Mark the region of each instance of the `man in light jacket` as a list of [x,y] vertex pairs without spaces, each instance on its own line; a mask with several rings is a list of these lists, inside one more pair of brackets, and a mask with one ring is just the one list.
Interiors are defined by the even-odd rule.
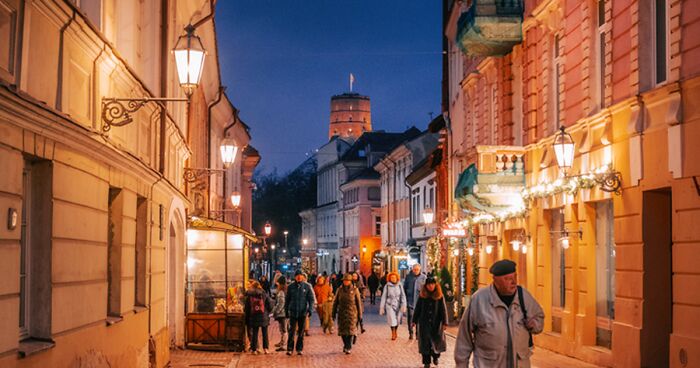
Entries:
[[461,319],[455,349],[455,357],[456,367],[467,368],[472,354],[474,368],[515,368],[530,367],[530,358],[532,351],[530,335],[542,332],[544,324],[544,312],[532,295],[525,289],[517,286],[516,263],[509,260],[500,260],[493,264],[489,270],[494,276],[493,284],[474,293],[469,306]]
[[404,290],[408,307],[407,312],[407,322],[409,333],[409,340],[414,339],[412,319],[414,309],[417,302],[420,291],[425,283],[427,276],[423,273],[421,273],[421,265],[417,263],[413,265],[412,270],[405,278],[404,283]]

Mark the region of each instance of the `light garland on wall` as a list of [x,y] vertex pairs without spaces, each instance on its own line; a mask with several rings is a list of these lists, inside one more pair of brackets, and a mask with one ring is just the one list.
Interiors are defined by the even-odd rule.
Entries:
[[563,178],[559,178],[552,182],[542,182],[534,186],[524,188],[521,193],[522,198],[526,202],[539,198],[544,198],[561,193],[565,193],[574,195],[581,189],[591,189],[597,186],[603,191],[610,192],[620,195],[621,185],[621,176],[619,172],[615,171],[609,165],[605,165],[591,172],[584,174],[569,176]]

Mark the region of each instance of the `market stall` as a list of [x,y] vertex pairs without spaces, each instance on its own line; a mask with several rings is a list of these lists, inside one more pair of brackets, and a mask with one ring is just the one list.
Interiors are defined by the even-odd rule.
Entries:
[[225,349],[242,350],[245,345],[245,329],[242,300],[248,275],[248,253],[249,245],[257,240],[255,236],[236,226],[213,220],[193,217],[188,221],[187,240],[187,278],[186,293],[187,297],[185,342],[188,348],[210,349],[214,350]]

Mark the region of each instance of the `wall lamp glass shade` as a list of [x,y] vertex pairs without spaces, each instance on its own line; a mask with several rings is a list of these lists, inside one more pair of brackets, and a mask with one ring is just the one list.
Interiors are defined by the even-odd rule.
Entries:
[[221,157],[223,164],[224,168],[228,168],[234,163],[238,150],[238,146],[235,145],[233,141],[229,139],[226,139],[222,141],[220,148],[221,153]]
[[238,192],[233,192],[230,197],[231,203],[234,208],[238,208],[240,206],[241,200],[241,194]]
[[266,223],[264,227],[264,231],[267,237],[268,236],[271,234],[271,226],[269,222],[267,223]]
[[565,132],[565,128],[562,126],[559,132],[555,137],[553,145],[554,152],[557,160],[558,167],[563,170],[571,168],[573,163],[575,142],[574,144],[573,140],[571,135]]
[[308,239],[306,238],[305,237],[302,241],[303,245],[307,245],[308,243]]
[[184,91],[187,96],[191,96],[194,90],[199,84],[203,69],[206,52],[199,37],[194,34],[194,28],[190,25],[185,28],[187,33],[179,38],[173,50],[177,69],[179,82]]
[[434,220],[434,211],[431,209],[433,208],[425,208],[422,213],[423,219],[425,224],[432,224]]
[[519,251],[521,247],[521,242],[518,240],[514,240],[510,242],[512,247],[513,251]]

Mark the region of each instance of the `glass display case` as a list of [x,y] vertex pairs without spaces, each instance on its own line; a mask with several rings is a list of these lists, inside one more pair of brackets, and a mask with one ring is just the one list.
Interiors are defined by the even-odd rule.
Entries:
[[187,238],[187,283],[186,287],[187,303],[186,344],[190,347],[196,346],[200,348],[242,348],[245,341],[243,314],[243,297],[248,274],[247,269],[249,244],[257,238],[234,225],[207,219],[194,218],[188,223]]

